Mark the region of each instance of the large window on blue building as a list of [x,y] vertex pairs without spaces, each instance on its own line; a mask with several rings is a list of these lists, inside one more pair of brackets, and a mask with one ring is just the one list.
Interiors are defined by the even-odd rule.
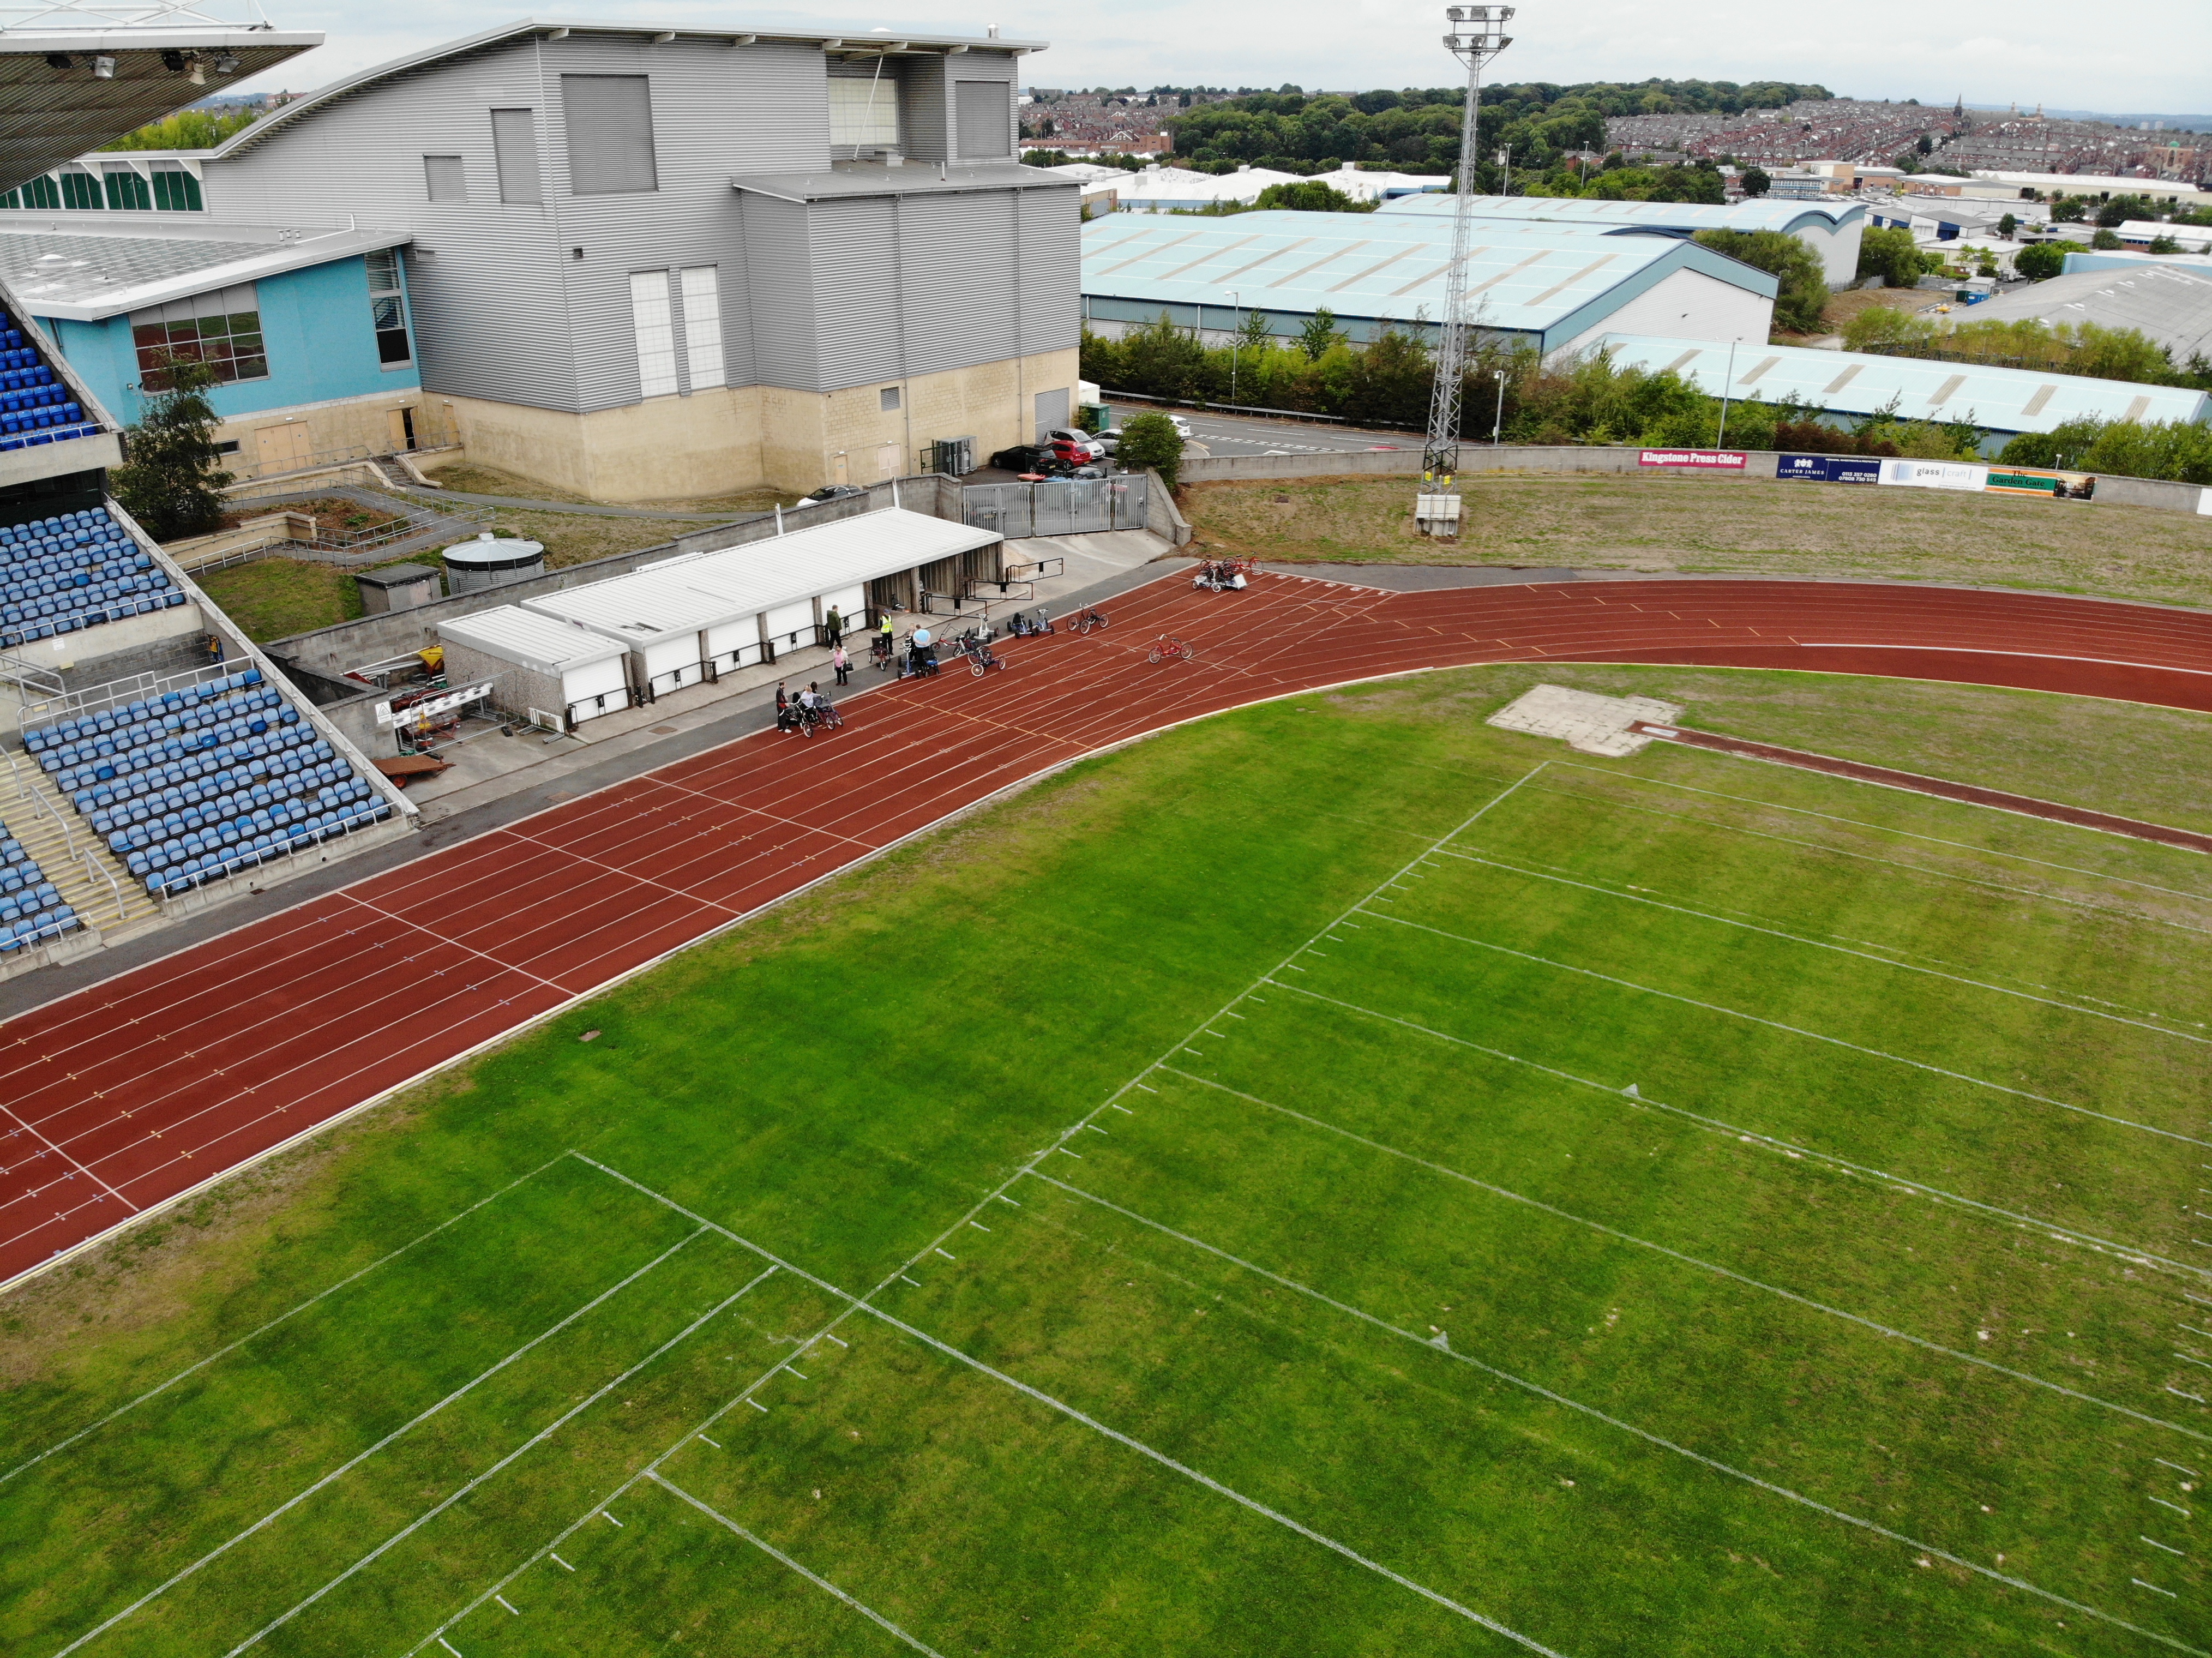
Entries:
[[385,250],[368,253],[365,258],[371,298],[372,319],[380,365],[400,366],[411,361],[411,344],[407,325],[398,251]]
[[164,390],[163,367],[170,359],[203,362],[213,372],[217,385],[269,378],[269,369],[255,286],[250,283],[224,288],[131,314],[131,319],[142,385],[148,390]]

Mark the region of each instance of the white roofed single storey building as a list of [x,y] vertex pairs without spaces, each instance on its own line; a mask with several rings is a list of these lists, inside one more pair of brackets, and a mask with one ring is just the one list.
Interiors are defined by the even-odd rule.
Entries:
[[678,556],[618,576],[525,599],[522,607],[561,625],[587,630],[627,653],[629,685],[642,701],[820,642],[829,610],[835,609],[856,636],[872,610],[915,607],[921,592],[966,599],[970,581],[994,581],[1001,573],[1003,538],[996,532],[894,507],[719,551]]
[[437,628],[449,684],[492,684],[491,702],[507,712],[537,717],[563,729],[631,705],[623,645],[573,623],[509,604],[441,622]]

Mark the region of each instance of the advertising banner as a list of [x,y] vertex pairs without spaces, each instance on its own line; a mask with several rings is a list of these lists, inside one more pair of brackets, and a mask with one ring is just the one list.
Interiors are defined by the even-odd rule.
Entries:
[[1746,467],[1747,457],[1745,452],[1694,449],[1644,449],[1639,454],[1639,466],[1673,466],[1720,470],[1741,471]]
[[1990,468],[1985,489],[1991,493],[2042,495],[2053,500],[2093,500],[2097,480],[2094,476],[2069,472],[2000,465]]
[[1890,459],[1883,461],[1880,481],[1883,484],[1980,492],[1984,487],[1990,470],[1987,465],[1911,459]]
[[1872,457],[1784,453],[1778,458],[1778,478],[1850,483],[1876,484],[1881,481],[1881,460]]

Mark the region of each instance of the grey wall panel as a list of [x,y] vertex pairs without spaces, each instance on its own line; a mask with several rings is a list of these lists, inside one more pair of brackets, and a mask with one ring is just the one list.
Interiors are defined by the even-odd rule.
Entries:
[[814,308],[814,280],[806,206],[750,193],[742,198],[744,262],[751,301],[750,315],[753,375],[758,384],[811,389],[818,380]]
[[894,224],[896,198],[886,195],[813,203],[809,213],[817,343],[814,387],[824,390],[901,379],[901,331],[898,313],[898,234]]
[[1079,344],[1080,191],[1029,190],[1018,194],[1018,211],[1022,244],[1024,325],[1029,352],[1069,349]]
[[950,160],[951,124],[950,82],[945,71],[947,58],[933,55],[912,59],[902,81],[901,122],[908,155],[925,161]]

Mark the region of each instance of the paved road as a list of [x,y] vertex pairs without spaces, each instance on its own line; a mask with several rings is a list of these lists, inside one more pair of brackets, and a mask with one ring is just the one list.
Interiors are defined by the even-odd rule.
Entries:
[[[1380,446],[1421,450],[1423,440],[1420,434],[1365,432],[1326,424],[1230,416],[1202,411],[1183,411],[1194,440],[1218,456],[1255,455],[1274,452],[1300,454],[1364,451]],[[1133,414],[1147,411],[1149,405],[1121,404],[1116,410],[1124,421]]]

